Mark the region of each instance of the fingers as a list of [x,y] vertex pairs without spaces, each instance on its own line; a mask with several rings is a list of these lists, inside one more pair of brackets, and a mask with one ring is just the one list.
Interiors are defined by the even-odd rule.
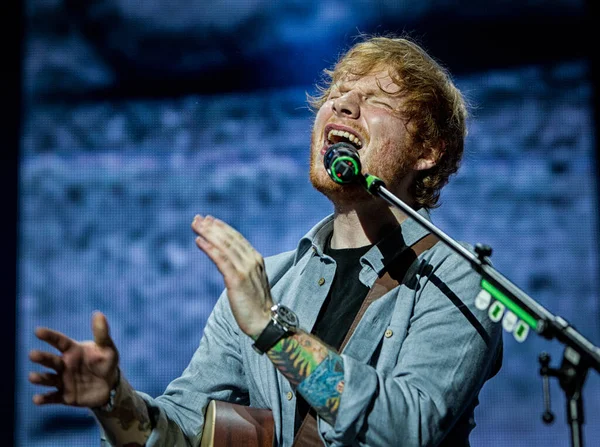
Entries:
[[33,402],[37,405],[56,404],[60,403],[64,403],[63,397],[61,391],[56,391],[43,394],[37,394],[33,396]]
[[62,359],[57,355],[50,353],[36,350],[32,350],[29,355],[30,360],[36,363],[41,365],[55,370],[56,372],[61,373],[64,369],[64,364]]
[[234,229],[219,219],[215,219],[210,216],[204,217],[197,215],[192,223],[192,229],[204,240],[210,242],[210,244],[203,244],[201,239],[196,241],[199,247],[204,251],[208,247],[213,255],[218,255],[217,251],[221,252],[223,258],[229,259],[237,269],[243,270],[245,265],[249,262],[255,262],[257,258],[262,259],[258,253],[244,237]]
[[113,347],[114,343],[110,336],[110,332],[108,324],[106,317],[102,313],[97,311],[98,312],[94,312],[92,319],[92,330],[95,342],[98,346],[103,347]]
[[201,236],[196,237],[196,243],[199,248],[205,252],[207,256],[211,259],[223,276],[227,284],[229,278],[234,277],[237,270],[231,261],[231,259],[223,254],[224,253],[212,244],[212,243]]
[[204,217],[196,215],[192,223],[192,229],[199,235],[196,239],[197,246],[206,253],[223,275],[227,287],[239,285],[239,281],[245,282],[249,279],[255,290],[263,290],[268,282],[264,270],[264,259],[240,233],[225,223],[210,216]]
[[46,372],[38,373],[40,372],[31,372],[28,377],[29,381],[34,384],[44,386],[53,387],[57,388],[57,390],[44,394],[37,394],[33,396],[33,401],[36,405],[40,405],[64,403],[62,390],[63,384],[60,378],[57,374]]
[[236,230],[224,222],[211,216],[203,217],[197,214],[192,223],[192,228],[198,235],[210,240],[214,244],[220,247],[237,249],[240,254],[248,254],[255,251],[249,242]]
[[51,329],[45,328],[36,328],[35,334],[39,339],[48,343],[57,349],[61,352],[67,351],[74,343],[74,341],[65,335],[57,331]]
[[46,372],[31,372],[28,377],[29,381],[34,384],[51,387],[62,388],[62,382],[60,378],[57,374]]

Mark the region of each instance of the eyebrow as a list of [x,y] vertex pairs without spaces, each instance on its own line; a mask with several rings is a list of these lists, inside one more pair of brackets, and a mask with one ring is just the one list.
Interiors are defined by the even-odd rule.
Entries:
[[[384,99],[397,100],[399,97],[400,91],[394,93],[383,90],[381,86],[376,88],[369,88],[368,90],[362,89],[361,90],[364,95],[368,97],[375,97]],[[348,83],[353,81],[338,81],[337,83],[333,84],[331,90],[330,88],[330,93],[336,90],[340,92],[346,92],[352,90],[352,88],[348,87]]]
[[[366,90],[361,88],[361,90],[364,94],[368,96],[378,96],[395,97],[395,94],[386,91],[380,88],[375,89],[371,89]],[[332,85],[332,90],[345,91],[349,91],[352,89],[344,83],[339,83],[341,84],[336,84]]]
[[375,89],[370,89],[363,92],[368,96],[381,96],[388,95],[390,94],[381,89],[373,90]]

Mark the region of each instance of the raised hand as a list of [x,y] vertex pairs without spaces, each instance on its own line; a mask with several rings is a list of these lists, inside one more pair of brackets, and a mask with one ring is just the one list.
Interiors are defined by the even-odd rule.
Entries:
[[99,312],[95,312],[92,318],[92,329],[94,341],[78,342],[59,332],[46,328],[38,328],[35,333],[38,338],[46,342],[58,350],[59,354],[36,350],[32,350],[29,355],[30,359],[34,362],[51,369],[53,371],[33,372],[29,373],[29,381],[34,384],[55,388],[54,390],[45,394],[36,394],[33,398],[33,402],[38,405],[53,404],[63,404],[73,406],[94,408],[108,403],[110,390],[114,387],[118,379],[118,352],[109,334],[109,327],[105,316]]
[[197,235],[196,242],[197,246],[208,255],[222,274],[233,314],[241,330],[255,339],[267,325],[270,320],[270,308],[273,304],[262,257],[241,234],[222,221],[209,216],[205,217],[196,215],[192,223],[192,228]]

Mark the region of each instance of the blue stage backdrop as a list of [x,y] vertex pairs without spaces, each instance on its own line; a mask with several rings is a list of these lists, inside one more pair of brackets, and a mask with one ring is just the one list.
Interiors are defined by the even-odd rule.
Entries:
[[[68,2],[29,0],[25,62],[26,110],[22,142],[20,201],[19,283],[18,287],[17,446],[98,446],[98,430],[90,411],[57,406],[36,408],[30,398],[40,390],[27,382],[29,349],[44,347],[32,334],[36,326],[49,326],[80,340],[91,338],[90,317],[96,308],[106,313],[122,359],[122,369],[135,388],[156,396],[185,368],[200,340],[206,320],[224,284],[211,262],[196,247],[190,225],[195,213],[212,214],[234,225],[265,256],[294,248],[298,239],[332,209],[308,182],[308,148],[312,116],[306,105],[305,92],[314,92],[311,81],[343,48],[342,42],[323,50],[302,26],[327,27],[334,12],[339,13],[339,26],[312,37],[345,38],[376,15],[358,18],[359,3],[307,2],[323,14],[297,15],[305,7],[295,1],[285,10],[268,2],[216,2],[225,10],[185,14],[181,9],[151,7],[136,1],[106,1],[122,15],[100,44],[88,28],[95,17],[102,24],[102,14]],[[493,245],[495,266],[550,311],[564,317],[595,344],[600,344],[598,273],[597,199],[590,66],[584,58],[550,63],[521,65],[460,74],[455,79],[471,103],[471,117],[463,168],[442,193],[443,206],[433,212],[433,222],[456,239]],[[563,394],[554,380],[551,387],[556,421],[550,428],[542,424],[542,384],[538,374],[537,354],[545,349],[558,364],[562,347],[532,335],[522,344],[505,334],[504,366],[498,376],[482,389],[472,440],[473,446],[568,446]],[[141,38],[171,27],[180,30],[196,29],[192,37],[208,39],[222,32],[247,60],[252,60],[252,47],[235,31],[247,30],[258,54],[289,45],[295,52],[273,58],[296,58],[300,71],[306,68],[301,51],[327,54],[308,76],[290,75],[294,82],[280,82],[286,71],[254,71],[255,84],[242,84],[230,72],[232,92],[217,78],[218,90],[209,91],[210,70],[231,64],[223,45],[190,47],[189,51],[206,62],[189,57],[163,39],[154,54]],[[585,387],[586,438],[591,446],[600,438],[600,379],[593,371]],[[380,2],[380,14],[424,14],[437,2],[423,2],[418,11],[392,6],[394,2]],[[157,55],[166,57],[178,74],[167,80]],[[264,22],[247,19],[262,4]],[[127,39],[125,17],[139,25]],[[179,79],[186,88],[180,91],[164,85]],[[194,89],[192,80],[196,69],[203,82]],[[277,21],[274,36],[264,29]],[[153,79],[146,69],[159,73]]]

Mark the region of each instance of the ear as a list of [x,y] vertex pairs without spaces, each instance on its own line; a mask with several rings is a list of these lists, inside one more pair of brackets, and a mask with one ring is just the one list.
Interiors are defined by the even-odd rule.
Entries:
[[430,169],[436,165],[436,160],[432,157],[429,157],[425,158],[421,158],[417,160],[413,168],[413,169],[418,171]]
[[428,150],[424,151],[423,156],[416,161],[413,169],[417,171],[426,170],[430,169],[434,167],[445,152],[445,142],[441,141],[438,147],[432,147]]

